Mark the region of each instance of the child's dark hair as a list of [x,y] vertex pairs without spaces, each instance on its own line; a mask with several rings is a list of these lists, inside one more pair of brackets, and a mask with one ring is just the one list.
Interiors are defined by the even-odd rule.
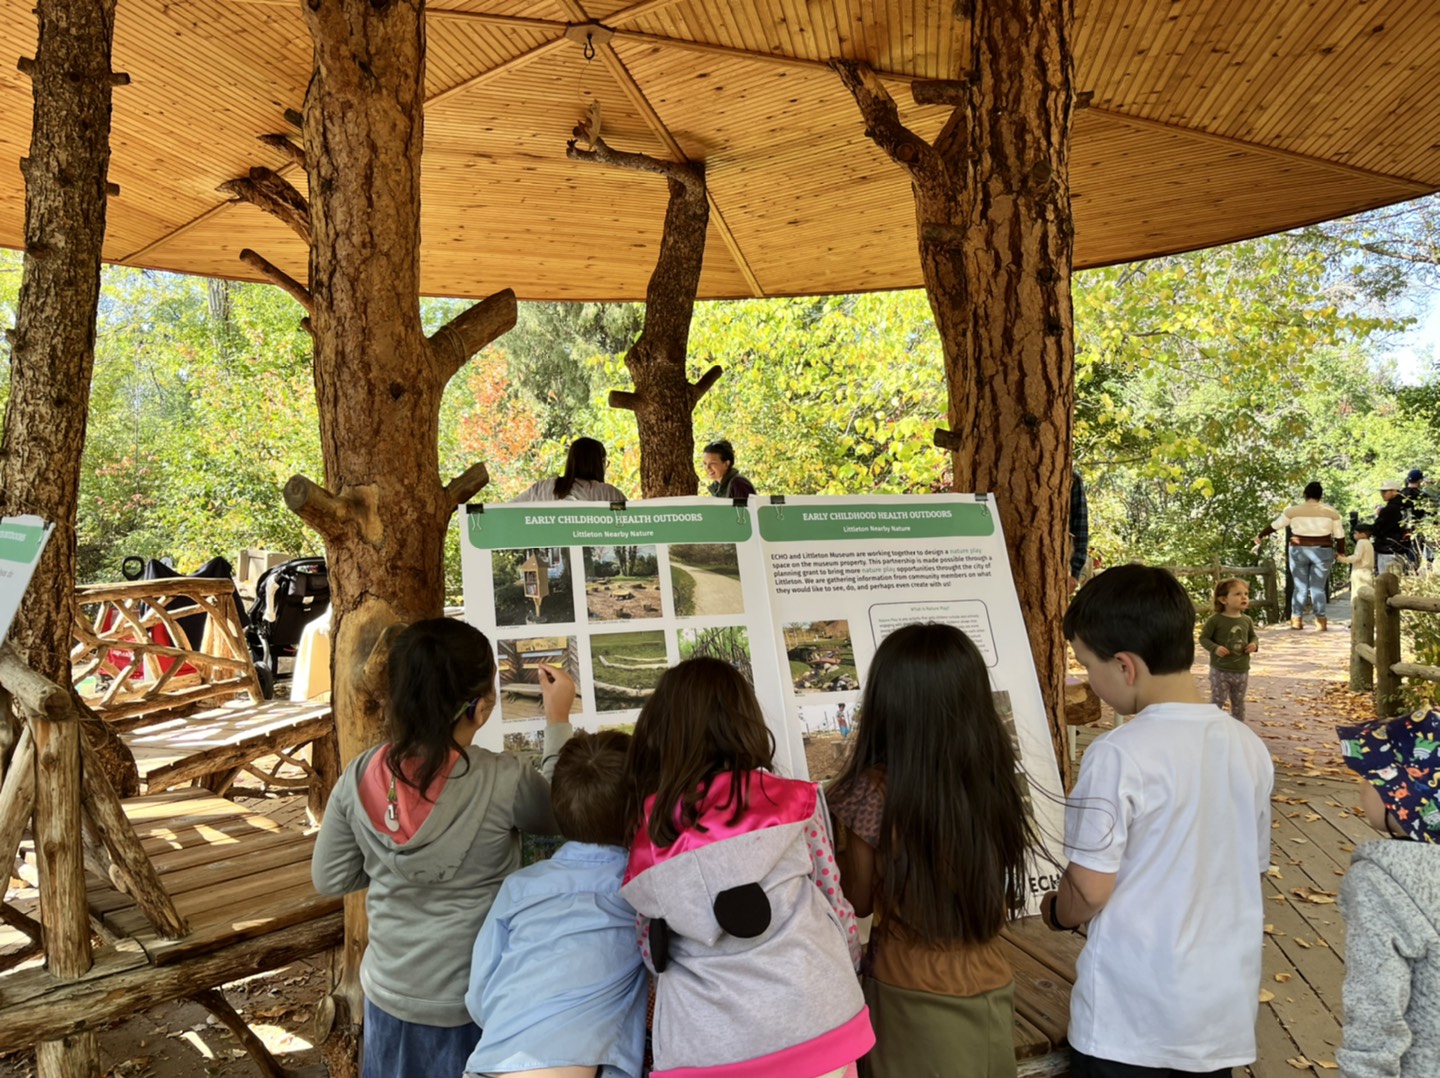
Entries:
[[[486,635],[468,624],[448,617],[417,621],[398,634],[390,646],[388,661],[389,695],[386,710],[387,738],[391,747],[386,761],[395,779],[420,791],[423,797],[454,751],[465,752],[452,733],[456,722],[468,707],[492,694],[495,671],[494,654]],[[418,761],[411,778],[403,768],[411,761]]]
[[551,782],[552,808],[561,832],[568,840],[602,845],[623,846],[628,840],[627,806],[629,788],[626,766],[631,737],[621,730],[605,730],[598,733],[577,732],[560,751]]
[[577,479],[603,481],[607,456],[603,444],[594,438],[580,437],[573,442],[569,448],[563,473],[555,482],[554,497],[561,500],[569,493]]
[[1035,843],[1011,738],[996,709],[984,659],[966,634],[947,624],[915,624],[897,629],[882,642],[868,668],[853,752],[833,786],[840,791],[869,777],[883,777],[884,796],[876,867],[881,905],[927,941],[987,942],[995,937],[1009,918],[1019,916],[1025,907],[1027,850]]
[[1118,653],[1129,652],[1140,656],[1152,674],[1162,675],[1190,670],[1194,660],[1195,606],[1174,575],[1164,568],[1128,563],[1107,569],[1090,580],[1076,593],[1063,619],[1063,634],[1068,641],[1080,640],[1104,662]]
[[1213,604],[1215,613],[1222,613],[1224,609],[1224,600],[1236,586],[1248,587],[1247,582],[1239,578],[1232,577],[1221,580],[1215,587],[1213,595]]
[[1369,535],[1373,534],[1373,527],[1372,523],[1365,521],[1358,521],[1353,527],[1352,531],[1353,535],[1358,536],[1362,534]]
[[752,687],[733,666],[712,657],[698,657],[684,661],[664,673],[637,718],[628,761],[631,789],[628,815],[632,832],[642,819],[645,798],[656,795],[647,830],[653,842],[661,848],[673,845],[681,830],[697,823],[700,802],[714,776],[731,771],[730,797],[724,804],[734,807],[731,822],[738,821],[746,806],[744,773],[773,767],[774,741]]

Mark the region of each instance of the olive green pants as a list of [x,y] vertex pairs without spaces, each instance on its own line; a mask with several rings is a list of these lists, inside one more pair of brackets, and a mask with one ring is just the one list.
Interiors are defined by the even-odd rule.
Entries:
[[876,1037],[876,1046],[859,1063],[860,1078],[951,1078],[963,1074],[967,1078],[1015,1078],[1013,983],[974,997],[953,997],[899,988],[865,977],[863,987]]

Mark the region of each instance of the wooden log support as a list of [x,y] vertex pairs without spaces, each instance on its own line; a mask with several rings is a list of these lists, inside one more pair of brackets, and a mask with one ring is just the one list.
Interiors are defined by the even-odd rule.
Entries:
[[38,972],[44,991],[14,994],[0,1010],[0,1052],[23,1048],[41,1039],[52,1039],[101,1028],[158,1004],[193,995],[234,977],[237,970],[253,973],[274,969],[338,945],[342,934],[341,914],[336,913],[227,946],[200,956],[153,967],[144,963],[109,974],[97,969],[96,974],[67,984]]
[[1389,605],[1394,609],[1433,613],[1440,613],[1440,597],[1403,594],[1396,593],[1389,601]]
[[70,716],[70,701],[64,689],[35,671],[21,659],[9,642],[0,646],[0,684],[27,718],[63,721]]
[[0,920],[21,932],[30,939],[32,943],[43,944],[43,927],[40,922],[16,909],[7,903],[0,901]]
[[335,731],[331,731],[311,742],[311,765],[314,772],[314,779],[310,785],[307,796],[307,816],[312,826],[320,826],[329,798],[341,774],[341,765],[338,741]]
[[1401,659],[1400,611],[1390,604],[1398,592],[1399,581],[1395,573],[1376,573],[1373,589],[1374,597],[1375,661],[1375,707],[1377,718],[1390,718],[1399,704],[1400,678],[1393,668]]
[[486,465],[482,462],[477,462],[445,485],[445,496],[452,505],[463,505],[488,484],[489,477]]
[[287,1078],[287,1073],[260,1039],[231,1005],[219,989],[208,988],[192,994],[189,998],[201,1005],[230,1030],[240,1043],[263,1078]]
[[90,935],[81,841],[81,732],[77,722],[38,721],[31,724],[36,746],[35,763],[36,778],[35,841],[39,871],[39,893],[41,920],[44,927],[48,969],[57,977],[68,979],[82,976],[91,966]]
[[90,824],[111,859],[112,872],[119,875],[122,888],[135,902],[162,938],[177,938],[188,932],[188,925],[176,908],[128,820],[115,791],[104,771],[86,745],[82,745],[83,785],[83,808]]
[[1374,593],[1371,587],[1362,587],[1354,590],[1352,597],[1351,650],[1349,673],[1349,689],[1354,692],[1368,692],[1374,689],[1374,651],[1375,633],[1374,610]]
[[248,176],[226,181],[218,186],[218,190],[257,207],[273,216],[289,227],[309,246],[312,238],[312,229],[308,202],[295,187],[273,170],[260,166],[250,168]]

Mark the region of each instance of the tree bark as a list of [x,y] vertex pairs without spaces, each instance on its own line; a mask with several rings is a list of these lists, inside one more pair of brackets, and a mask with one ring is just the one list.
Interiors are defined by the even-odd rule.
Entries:
[[[313,303],[314,370],[325,473],[324,488],[298,477],[287,486],[287,503],[326,537],[331,589],[333,699],[341,763],[383,738],[380,689],[371,658],[387,627],[443,613],[443,537],[459,491],[474,492],[469,481],[447,491],[439,476],[438,433],[440,400],[447,381],[475,351],[514,325],[515,302],[508,291],[491,298],[426,339],[419,316],[420,177],[425,77],[424,0],[308,0],[302,9],[314,43],[314,72],[305,104],[304,137],[312,235],[309,288]],[[337,990],[361,1014],[357,967],[366,937],[362,903],[347,900],[345,959]]]
[[610,406],[632,409],[636,415],[641,455],[640,467],[643,498],[694,495],[697,491],[692,414],[695,403],[720,375],[717,367],[692,386],[687,377],[688,337],[703,264],[709,213],[703,163],[663,161],[640,154],[613,150],[583,123],[576,133],[587,137],[593,149],[580,151],[572,141],[567,152],[570,158],[666,176],[669,194],[659,255],[647,287],[643,329],[624,359],[635,385],[634,391],[611,393]]
[[1067,548],[1074,386],[1070,277],[1073,233],[1068,175],[1068,142],[1073,103],[1070,0],[975,0],[968,25],[970,65],[963,98],[932,145],[901,126],[894,103],[870,71],[843,61],[835,65],[867,120],[867,134],[912,175],[923,276],[945,354],[956,490],[995,493],[1063,778],[1069,770],[1063,714],[1065,646],[1060,627],[1066,602]]
[[[78,490],[93,365],[101,254],[105,228],[112,87],[111,58],[115,0],[37,0],[38,46],[31,73],[35,105],[29,154],[22,166],[26,183],[25,252],[11,359],[10,386],[0,450],[0,514],[33,513],[56,526],[10,634],[32,669],[60,686],[70,686],[69,653],[73,626]],[[51,911],[64,921],[46,925],[49,967],[60,977],[76,977],[89,967],[89,942],[79,852],[79,728],[73,723],[57,737],[62,746],[40,745],[65,771],[62,790],[43,790],[36,814],[38,835],[72,826],[73,859],[41,857],[50,897],[78,903],[78,910]],[[99,1074],[95,1034],[84,1033],[37,1046],[37,1071],[42,1076]],[[56,794],[61,792],[73,803],[58,804]]]

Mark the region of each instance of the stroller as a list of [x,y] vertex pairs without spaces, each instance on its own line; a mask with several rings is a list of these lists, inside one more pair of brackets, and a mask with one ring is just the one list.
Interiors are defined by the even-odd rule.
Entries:
[[327,564],[323,557],[305,557],[287,561],[264,572],[256,583],[256,599],[250,608],[246,635],[265,699],[273,698],[275,681],[279,674],[279,663],[282,658],[294,659],[304,628],[329,610],[330,598]]

